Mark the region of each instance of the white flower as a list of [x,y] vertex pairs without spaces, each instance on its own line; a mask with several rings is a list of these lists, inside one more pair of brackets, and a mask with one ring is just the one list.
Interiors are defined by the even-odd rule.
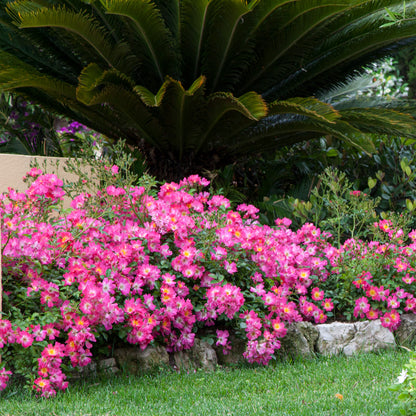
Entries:
[[398,377],[396,383],[398,384],[402,384],[406,379],[408,375],[408,374],[407,370],[402,370],[402,371]]

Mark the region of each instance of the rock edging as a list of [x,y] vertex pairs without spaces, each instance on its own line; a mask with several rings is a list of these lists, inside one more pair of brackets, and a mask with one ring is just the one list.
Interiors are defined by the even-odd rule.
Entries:
[[[416,344],[416,315],[407,314],[402,316],[402,324],[396,332],[396,338],[388,329],[383,327],[380,320],[364,321],[351,323],[335,322],[327,324],[314,325],[309,322],[297,322],[289,325],[287,334],[281,341],[282,345],[277,355],[284,357],[312,357],[316,355],[330,355],[343,354],[350,356],[359,352],[368,352],[391,348],[404,344]],[[170,366],[178,370],[188,371],[200,368],[206,371],[213,371],[218,364],[235,364],[242,360],[246,342],[230,335],[233,347],[229,354],[223,355],[222,348],[217,348],[196,337],[194,346],[189,350],[168,354],[165,348],[158,346],[150,346],[143,350],[138,347],[126,347],[115,350],[114,356],[117,367],[135,373],[142,371],[147,371],[155,367],[166,367]],[[112,361],[112,373],[116,367]]]

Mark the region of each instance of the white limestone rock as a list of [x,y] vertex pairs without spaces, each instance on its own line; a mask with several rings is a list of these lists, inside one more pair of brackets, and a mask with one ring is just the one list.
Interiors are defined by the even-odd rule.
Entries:
[[324,355],[333,355],[342,353],[349,356],[359,352],[367,352],[396,347],[396,343],[392,332],[382,326],[380,320],[352,323],[346,323],[336,322],[328,324],[317,325],[319,336],[316,346],[317,352]]

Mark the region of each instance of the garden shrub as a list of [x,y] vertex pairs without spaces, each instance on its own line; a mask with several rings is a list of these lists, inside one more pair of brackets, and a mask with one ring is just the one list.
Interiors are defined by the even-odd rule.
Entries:
[[[309,276],[322,273],[328,261],[323,259],[327,244],[313,225],[307,224],[296,233],[288,229],[289,222],[278,220],[276,227],[261,226],[256,220],[257,208],[243,204],[234,211],[226,198],[202,190],[209,182],[197,176],[192,176],[178,183],[163,184],[155,197],[141,185],[127,189],[111,185],[93,195],[84,193],[74,197],[69,213],[56,208],[64,194],[61,180],[34,167],[27,175],[32,182],[25,194],[11,189],[1,199],[4,288],[4,308],[0,331],[4,363],[27,375],[33,358],[38,364],[37,377],[28,375],[42,395],[48,396],[67,386],[64,370],[69,366],[84,366],[90,362],[92,346],[107,331],[116,332],[121,339],[144,348],[152,342],[162,343],[171,351],[191,348],[197,328],[216,323],[220,331],[235,325],[248,338],[246,359],[266,364],[280,345],[279,338],[285,335],[285,323],[301,320],[303,316],[322,322],[326,319],[324,309],[306,301],[297,305],[298,292],[305,295],[312,282]],[[117,182],[118,167],[105,168]],[[227,348],[224,332],[219,332],[221,343]]]
[[[26,192],[20,193],[12,189],[0,197],[0,213],[2,220],[3,278],[3,315],[0,321],[0,344],[3,368],[0,374],[0,389],[5,387],[11,372],[24,375],[42,396],[47,397],[68,386],[67,376],[73,367],[84,367],[91,361],[94,345],[105,345],[110,336],[145,349],[151,343],[163,345],[171,352],[190,349],[198,332],[206,326],[216,328],[217,342],[226,352],[230,349],[229,334],[231,330],[248,341],[244,355],[249,362],[267,364],[280,345],[290,323],[302,320],[322,323],[336,314],[355,319],[380,317],[383,325],[392,330],[396,328],[404,311],[415,312],[414,284],[414,242],[407,243],[416,233],[407,234],[388,220],[378,220],[372,233],[374,241],[348,240],[339,247],[331,244],[330,235],[308,222],[295,231],[290,229],[291,220],[277,218],[273,227],[258,223],[258,209],[251,205],[241,204],[233,210],[228,198],[205,191],[210,182],[194,174],[178,183],[164,183],[157,189],[147,175],[137,178],[128,176],[129,171],[117,165],[97,165],[104,186],[76,194],[77,186],[67,187],[55,176],[34,168],[26,175],[30,185]],[[66,189],[72,192],[71,209],[65,210],[60,206]]]
[[[367,241],[349,239],[340,247],[337,264],[325,281],[321,281],[320,288],[325,291],[326,295],[332,298],[335,317],[348,320],[361,319],[367,319],[372,320],[380,318],[382,325],[392,330],[397,329],[400,324],[400,315],[404,312],[414,312],[416,304],[414,286],[416,265],[415,244],[416,235],[415,230],[405,236],[402,229],[395,228],[390,220],[381,220],[374,225],[376,235],[381,233],[386,234],[377,240]],[[404,244],[404,239],[411,238],[410,244]]]

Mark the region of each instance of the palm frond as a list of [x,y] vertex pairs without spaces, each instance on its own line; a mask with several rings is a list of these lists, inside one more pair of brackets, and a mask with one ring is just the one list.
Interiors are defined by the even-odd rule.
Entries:
[[[75,83],[79,67],[79,61],[68,45],[62,46],[55,36],[51,36],[35,29],[20,30],[16,25],[12,23],[10,17],[4,10],[0,8],[0,23],[1,27],[0,36],[0,49],[14,55],[18,58],[34,67],[39,71],[43,71],[47,68],[48,74],[59,78],[66,82]],[[53,54],[50,53],[53,49]]]
[[75,99],[75,88],[69,84],[35,70],[34,68],[18,59],[14,56],[6,52],[0,50],[0,89],[7,91],[23,88],[36,88],[47,92],[52,96],[56,98],[61,97],[66,97],[69,99]]
[[238,54],[235,48],[239,48],[246,35],[237,29],[244,18],[251,10],[245,1],[241,0],[212,0],[209,5],[208,12],[209,32],[207,36],[203,57],[201,69],[203,74],[207,77],[210,91],[218,90],[219,83],[224,88],[227,84],[226,78],[230,77],[232,73],[232,69],[227,69],[227,67],[235,56],[232,55]]
[[211,0],[181,0],[181,46],[183,62],[183,71],[185,79],[196,79],[201,73],[201,63],[203,46],[207,36],[209,20],[208,19],[208,10]]
[[167,87],[171,80],[166,80],[162,85],[159,90],[155,95],[144,86],[134,86],[133,90],[137,93],[139,97],[147,106],[152,107],[156,107],[160,106],[162,100],[165,94]]
[[158,158],[170,158],[171,166],[191,164],[213,151],[224,161],[232,157],[257,151],[267,151],[304,140],[334,136],[367,152],[374,151],[369,133],[397,134],[415,137],[416,104],[410,101],[364,100],[354,95],[352,84],[342,91],[341,86],[357,76],[363,64],[416,39],[416,0],[407,0],[408,18],[399,24],[381,28],[386,14],[385,7],[398,12],[404,0],[69,0],[0,0],[0,89],[15,91],[53,111],[75,119],[115,139],[124,138],[131,144],[140,145]]
[[[320,100],[331,104],[345,100],[349,100],[356,96],[358,101],[366,101],[364,94],[370,89],[373,83],[372,76],[371,74],[364,73],[346,77],[342,82],[338,82],[331,85],[330,88],[320,92],[320,93],[315,95]],[[378,98],[373,96],[370,100],[375,102]]]
[[269,105],[269,111],[270,115],[275,114],[294,114],[301,115],[313,118],[324,122],[335,123],[336,119],[340,118],[340,114],[332,106],[313,97],[302,98],[300,97],[296,97],[291,99],[281,101],[277,100]]
[[133,82],[125,75],[115,70],[102,70],[97,64],[91,64],[82,71],[79,80],[79,85],[77,89],[77,99],[88,106],[96,106],[101,105],[110,106],[114,112],[125,118],[125,128],[136,129],[140,135],[155,146],[158,135],[163,136],[159,124],[154,117],[148,110],[145,104],[133,90],[134,86]]
[[85,67],[79,76],[79,84],[77,88],[77,99],[85,104],[90,105],[96,93],[101,91],[104,86],[110,84],[116,85],[127,90],[133,89],[134,85],[133,81],[126,75],[114,69],[104,70],[94,63],[92,63]]
[[157,120],[146,108],[138,98],[136,94],[121,88],[115,85],[107,85],[90,99],[90,105],[109,105],[117,110],[116,114],[124,116],[122,118],[126,124],[125,129],[136,130],[136,138],[141,137],[150,144],[158,148],[163,147],[163,133]]
[[181,162],[185,151],[193,150],[197,145],[202,129],[199,119],[204,103],[205,77],[200,76],[187,91],[178,80],[168,77],[167,82],[159,108],[161,122],[165,129],[169,142],[169,146],[170,150],[175,152]]
[[411,138],[416,138],[416,119],[410,114],[397,111],[387,108],[369,108],[352,108],[340,111],[342,119],[361,131],[369,133],[386,134],[393,136],[401,136]]
[[[267,86],[274,85],[287,76],[297,66],[302,65],[306,46],[308,51],[322,41],[323,31],[326,23],[349,8],[359,1],[345,1],[335,2],[328,0],[317,2],[313,0],[304,0],[300,2],[260,2],[253,10],[252,32],[256,40],[258,59],[254,70],[249,74],[240,88],[244,91],[252,89],[263,92],[267,90]],[[257,23],[253,18],[257,18]]]
[[20,12],[17,6],[20,3],[12,3],[7,6],[10,13],[19,28],[34,28],[51,27],[63,29],[78,36],[91,46],[90,52],[95,58],[111,67],[117,68],[123,71],[121,55],[124,55],[126,46],[122,44],[115,46],[112,42],[106,30],[94,16],[90,14],[85,10],[75,11],[69,10],[63,7],[43,8],[30,12]]
[[207,116],[204,121],[204,127],[200,137],[198,146],[196,148],[197,153],[201,149],[205,149],[216,146],[223,147],[231,146],[229,139],[239,134],[238,132],[258,121],[267,115],[268,110],[267,105],[259,94],[252,92],[247,93],[240,97],[235,97],[230,93],[217,93],[211,94],[208,98],[206,112],[207,110]]
[[140,37],[144,49],[149,59],[153,64],[154,69],[160,80],[163,82],[166,75],[178,76],[178,56],[177,45],[172,34],[166,26],[161,14],[153,2],[146,0],[141,1],[131,0],[106,0],[105,7],[107,13],[120,16],[129,19],[136,30],[136,35]]
[[249,147],[258,146],[264,150],[273,149],[297,143],[305,140],[316,139],[323,136],[330,135],[336,137],[368,154],[374,153],[375,149],[371,136],[359,130],[341,119],[337,119],[335,123],[331,123],[308,117],[291,114],[281,114],[266,117],[254,126],[249,127],[241,132],[236,140],[233,152],[240,154],[246,152]]
[[268,99],[275,94],[280,96],[282,90],[287,94],[314,94],[322,89],[326,89],[328,85],[344,80],[358,71],[362,70],[363,65],[370,63],[394,51],[395,47],[403,46],[408,42],[412,42],[416,33],[416,20],[411,19],[400,25],[381,28],[384,21],[385,11],[383,5],[387,2],[372,2],[368,1],[351,9],[350,13],[339,14],[339,20],[335,19],[328,27],[331,31],[322,36],[322,40],[306,53],[302,66],[293,71],[291,75],[282,77],[280,82],[265,91],[265,95]]
[[174,38],[177,45],[179,45],[180,41],[181,23],[181,6],[182,0],[155,0],[155,3],[160,12],[167,27]]

